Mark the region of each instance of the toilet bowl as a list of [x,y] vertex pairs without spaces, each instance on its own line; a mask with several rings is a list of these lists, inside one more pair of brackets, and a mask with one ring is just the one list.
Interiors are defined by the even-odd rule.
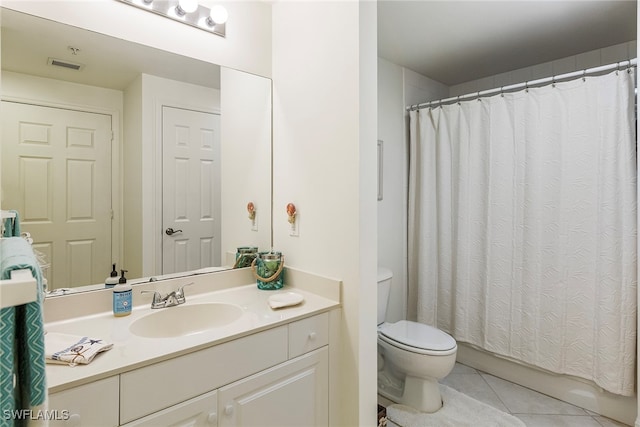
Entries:
[[449,374],[453,368],[456,359],[457,345],[454,339],[446,333],[434,327],[416,322],[403,320],[393,323],[384,322],[392,274],[390,270],[383,268],[378,268],[378,393],[391,401],[409,406],[420,411],[432,413],[440,409],[442,405],[438,382]]

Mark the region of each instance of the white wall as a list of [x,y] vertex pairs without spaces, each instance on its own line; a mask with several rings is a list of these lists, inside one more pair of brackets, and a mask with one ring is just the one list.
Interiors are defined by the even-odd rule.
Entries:
[[[376,6],[375,2],[340,1],[336,2],[311,1],[307,2],[274,2],[273,7],[273,128],[274,140],[274,248],[284,252],[288,264],[297,268],[342,280],[343,313],[340,326],[341,336],[339,360],[330,367],[332,396],[329,426],[375,425],[376,403],[376,347],[375,304],[377,211],[376,206]],[[290,236],[285,206],[292,201],[299,210],[299,237]]]
[[[221,71],[221,98],[222,182],[222,226],[221,241],[223,256],[223,265],[225,252],[235,252],[238,246],[256,246],[262,251],[271,250],[271,108],[272,101],[271,88],[271,80],[223,67]],[[252,228],[252,221],[248,219],[247,203],[253,202],[256,209],[256,229]]]
[[408,161],[407,147],[404,139],[405,117],[401,114],[404,109],[403,76],[403,68],[386,60],[378,58],[378,139],[382,141],[382,175],[383,179],[382,192],[383,199],[377,202],[378,218],[378,265],[391,269],[394,275],[388,303],[386,321],[394,322],[405,318],[406,306],[407,244],[407,180],[406,165]]
[[126,191],[122,190],[123,200],[120,216],[128,218],[123,223],[123,234],[126,238],[123,245],[123,256],[119,263],[120,268],[128,270],[128,278],[134,278],[143,277],[143,253],[144,249],[142,220],[143,216],[143,170],[141,166],[143,161],[143,151],[142,147],[143,131],[150,124],[145,122],[145,117],[143,113],[143,94],[142,75],[140,75],[124,90],[124,109],[126,113],[124,118],[125,124],[123,141],[128,141],[122,144],[122,156],[119,161],[122,166],[121,181],[118,186],[122,189],[124,182],[128,183]]

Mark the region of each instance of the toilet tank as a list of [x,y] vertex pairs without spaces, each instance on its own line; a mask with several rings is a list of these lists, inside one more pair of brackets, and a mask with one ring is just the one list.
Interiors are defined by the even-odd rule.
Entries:
[[378,309],[377,312],[377,324],[380,325],[385,321],[387,308],[389,297],[391,282],[393,275],[391,270],[387,268],[383,267],[378,267],[377,284]]

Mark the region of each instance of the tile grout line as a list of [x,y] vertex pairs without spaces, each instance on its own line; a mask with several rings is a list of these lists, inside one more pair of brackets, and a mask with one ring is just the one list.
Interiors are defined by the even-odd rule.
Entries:
[[484,377],[482,374],[482,371],[476,370],[478,374],[489,388],[495,394],[498,399],[502,404],[509,412],[509,414],[514,415],[512,411],[503,400],[500,395],[491,385]]

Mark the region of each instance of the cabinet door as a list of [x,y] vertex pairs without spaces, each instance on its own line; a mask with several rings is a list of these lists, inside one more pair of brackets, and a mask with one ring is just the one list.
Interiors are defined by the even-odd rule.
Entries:
[[235,426],[274,427],[304,427],[328,425],[328,353],[327,346],[221,388],[219,392],[219,427]]
[[54,415],[49,422],[49,426],[89,426],[93,427],[104,426],[118,426],[118,397],[119,381],[118,376],[108,378],[60,392],[51,394],[49,398],[49,413]]
[[176,427],[213,427],[217,426],[217,392],[213,391],[189,400],[130,423],[124,425],[127,427],[155,427],[159,426]]

